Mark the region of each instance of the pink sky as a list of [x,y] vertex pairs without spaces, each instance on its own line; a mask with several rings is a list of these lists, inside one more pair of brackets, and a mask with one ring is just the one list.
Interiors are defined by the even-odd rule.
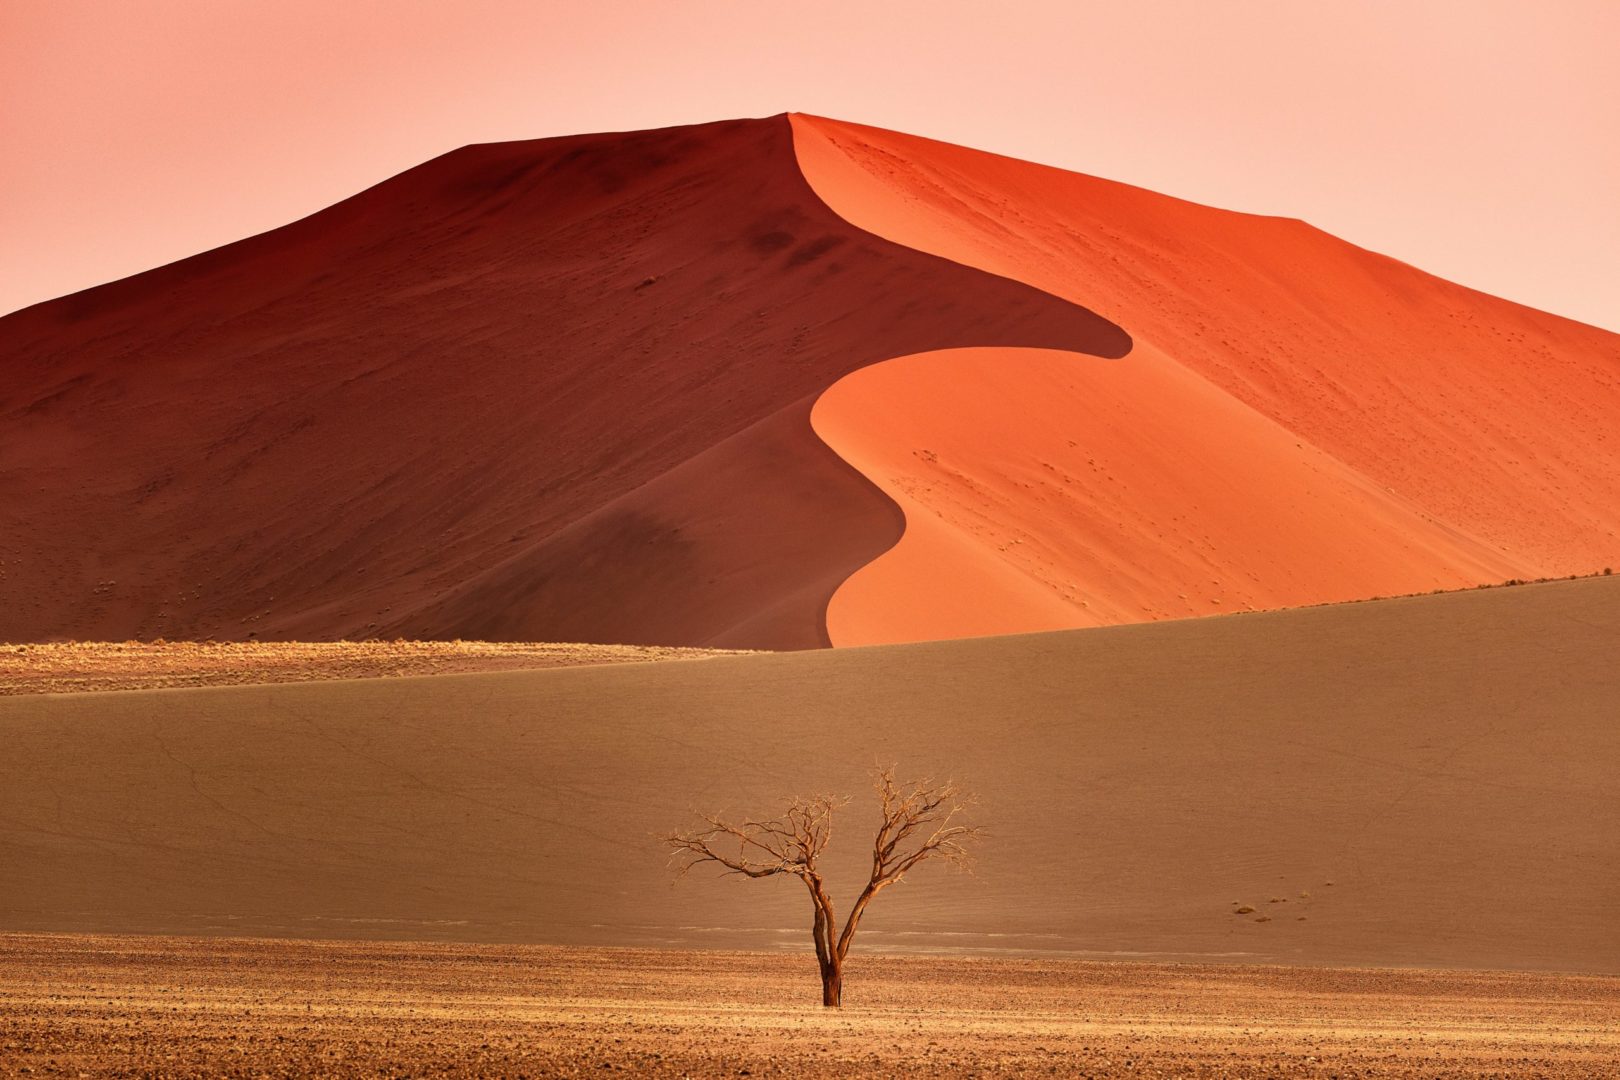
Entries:
[[440,152],[463,144],[803,110],[921,134],[1112,178],[1214,205],[1304,218],[1335,234],[1477,288],[1615,330],[1620,325],[1620,5],[1607,0],[1303,3],[1296,0],[965,3],[956,0],[794,3],[700,0],[378,2],[374,0],[6,0],[0,25],[0,312],[164,263],[304,215]]

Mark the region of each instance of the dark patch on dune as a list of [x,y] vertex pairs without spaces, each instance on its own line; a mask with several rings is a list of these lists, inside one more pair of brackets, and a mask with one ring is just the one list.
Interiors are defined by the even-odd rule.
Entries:
[[799,245],[787,258],[787,267],[792,268],[808,264],[821,258],[845,242],[845,238],[829,235]]

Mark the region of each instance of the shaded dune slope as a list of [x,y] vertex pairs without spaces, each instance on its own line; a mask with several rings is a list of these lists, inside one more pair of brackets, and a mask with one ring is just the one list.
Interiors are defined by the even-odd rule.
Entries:
[[[808,948],[806,900],[794,883],[691,877],[672,889],[655,834],[684,823],[689,808],[761,812],[789,791],[863,792],[866,765],[896,759],[908,773],[954,773],[982,796],[979,819],[991,827],[975,878],[926,867],[872,906],[859,948],[1008,949],[1245,961],[1534,968],[1619,973],[1620,806],[1611,796],[1620,740],[1612,705],[1620,696],[1620,578],[1599,578],[1389,601],[1035,635],[641,665],[340,683],[145,691],[0,699],[0,845],[7,869],[0,929],[216,932],[302,936]],[[851,902],[874,809],[863,795],[838,820],[828,873],[840,907]]]
[[1131,342],[1111,323],[1037,289],[875,237],[827,210],[799,173],[787,118],[472,147],[436,159],[299,223],[159,269],[0,319],[0,582],[0,639],[450,637],[795,648],[826,644],[823,609],[840,580],[894,543],[903,525],[894,505],[814,438],[807,417],[814,396],[848,372],[894,356],[965,345],[1018,345],[1122,356]]
[[[831,611],[837,644],[1160,618],[1224,609],[1294,605],[1522,577],[1587,573],[1620,560],[1620,336],[1471,291],[1343,242],[1301,222],[1221,211],[1103,180],[860,125],[794,115],[796,151],[811,186],[842,216],[871,232],[1083,302],[1127,329],[1137,347],[1121,365],[1053,371],[1050,358],[984,351],[926,365],[909,358],[852,375],[817,407],[817,430],[903,504],[913,527],[904,541],[841,588]],[[968,604],[953,581],[1002,581],[999,604]],[[911,416],[876,428],[870,416]]]

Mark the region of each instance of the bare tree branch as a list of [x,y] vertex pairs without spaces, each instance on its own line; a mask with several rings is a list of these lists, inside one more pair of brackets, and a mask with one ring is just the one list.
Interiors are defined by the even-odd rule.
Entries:
[[780,818],[764,820],[745,819],[734,824],[717,815],[699,815],[705,827],[663,835],[662,842],[672,848],[672,862],[679,878],[701,864],[714,863],[724,868],[723,872],[758,878],[787,873],[805,877],[814,872],[817,860],[830,841],[833,810],[848,800],[825,795],[794,799]]
[[936,782],[925,779],[902,784],[895,780],[895,766],[878,769],[875,781],[882,817],[874,842],[871,876],[852,908],[835,949],[840,962],[847,953],[867,907],[881,890],[899,881],[914,867],[928,859],[940,859],[966,869],[972,859],[968,845],[984,835],[981,827],[951,823],[970,808],[973,800],[965,795],[954,781]]
[[823,981],[823,1004],[841,1005],[842,965],[866,908],[881,890],[899,881],[918,864],[935,858],[965,868],[970,862],[970,844],[982,837],[982,828],[955,822],[974,802],[953,782],[937,783],[927,780],[898,783],[893,766],[877,770],[875,782],[882,818],[874,840],[871,873],[839,934],[837,916],[817,864],[831,840],[833,812],[849,800],[827,795],[791,799],[781,817],[732,823],[717,815],[700,815],[703,828],[668,834],[660,839],[672,849],[671,860],[679,877],[707,862],[719,866],[723,875],[741,874],[755,879],[790,873],[804,881],[814,906],[812,933]]

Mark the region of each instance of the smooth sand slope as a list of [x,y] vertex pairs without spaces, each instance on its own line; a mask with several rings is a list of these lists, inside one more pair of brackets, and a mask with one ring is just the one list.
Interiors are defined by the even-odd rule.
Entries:
[[[861,943],[890,949],[1047,951],[1089,957],[1527,968],[1620,973],[1620,804],[1612,797],[1620,750],[1620,577],[1299,610],[1024,636],[656,664],[314,684],[0,698],[0,850],[5,868],[0,928],[808,949],[808,903],[791,883],[690,878],[672,889],[654,834],[683,824],[688,808],[762,811],[787,792],[861,793],[869,764],[897,759],[908,772],[954,773],[982,795],[981,819],[992,829],[975,878],[926,867],[871,908]],[[851,902],[873,807],[859,798],[838,821],[832,882],[840,907]]]
[[[839,590],[828,617],[835,645],[1128,621],[1406,593],[1466,583],[1593,572],[1620,560],[1620,337],[1448,283],[1294,221],[1221,211],[1099,179],[860,125],[794,115],[795,151],[814,190],[844,218],[883,237],[1003,275],[1086,305],[1127,329],[1135,347],[1121,364],[1064,364],[1048,355],[989,350],[895,361],[851,374],[816,406],[816,430],[905,509],[906,539]],[[986,586],[976,598],[954,582]]]
[[0,640],[403,637],[778,647],[826,645],[823,609],[839,582],[896,541],[903,522],[893,504],[815,438],[807,419],[814,397],[850,370],[899,355],[967,344],[1037,346],[1119,357],[1131,342],[1117,327],[1049,293],[871,236],[826,209],[798,172],[787,118],[467,148],[425,164],[308,219],[243,242],[0,319]]
[[1522,571],[1514,560],[1454,530],[1263,417],[1149,346],[1138,345],[1123,363],[1081,365],[1073,355],[1050,351],[971,349],[916,355],[872,366],[846,377],[819,399],[813,417],[817,432],[901,505],[908,524],[901,546],[859,570],[833,597],[827,620],[835,644],[916,640],[1119,623],[1296,605],[1307,601],[1410,593],[1511,578]]

